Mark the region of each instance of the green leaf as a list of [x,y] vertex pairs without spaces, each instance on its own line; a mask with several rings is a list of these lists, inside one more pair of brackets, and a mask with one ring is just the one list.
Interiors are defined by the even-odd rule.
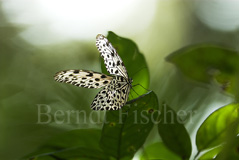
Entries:
[[203,123],[200,127],[197,133],[196,138],[196,144],[199,152],[203,150],[212,148],[217,146],[225,142],[226,138],[226,133],[235,125],[233,125],[237,119],[238,118],[238,114],[239,104],[229,104],[217,110],[210,115]]
[[[149,84],[149,71],[147,66],[146,61],[143,55],[139,50],[137,46],[133,41],[119,36],[112,32],[108,32],[108,36],[107,37],[108,39],[112,44],[123,61],[125,65],[129,75],[133,80],[133,84],[131,85],[139,84],[145,87],[143,88],[139,85],[134,87],[134,88],[139,95],[141,95],[147,92],[144,88],[148,88]],[[101,64],[101,68],[103,73],[108,74],[104,64],[103,60],[102,58]],[[137,97],[137,94],[131,90],[131,95],[132,93],[133,97]]]
[[203,44],[199,45],[194,45],[183,48],[175,52],[167,57],[166,60],[176,65],[183,74],[192,79],[201,82],[209,84],[213,78],[216,80],[222,89],[231,93],[236,93],[235,86],[237,85],[236,80],[239,72],[239,54],[235,51],[215,45]]
[[106,119],[103,127],[101,141],[100,140],[101,146],[107,154],[119,159],[126,157],[132,158],[136,152],[144,143],[149,133],[153,127],[154,123],[157,119],[155,112],[158,108],[158,102],[155,93],[150,92],[138,98],[128,102],[128,104],[124,106],[121,110],[113,111],[107,111],[106,115]]
[[101,134],[101,131],[96,129],[77,129],[79,130],[75,130],[67,132],[51,139],[43,146],[38,150],[35,152],[27,156],[28,157],[40,159],[42,160],[54,158],[63,159],[71,159],[78,160],[76,159],[83,160],[81,159],[88,160],[92,160],[99,159],[105,160],[109,159],[109,157],[103,153],[99,146],[99,142]]
[[217,146],[219,147],[216,147],[206,152],[197,159],[199,160],[211,160],[215,159],[215,158],[222,149],[222,146]]
[[165,145],[166,146],[172,151],[177,154],[183,159],[189,159],[189,156],[190,158],[192,148],[191,145],[190,137],[187,131],[184,126],[181,122],[182,122],[175,112],[168,106],[167,105],[163,105],[162,110],[162,112],[160,116],[160,122],[158,125],[158,131]]
[[223,148],[223,149],[218,155],[215,159],[216,160],[238,160],[239,158],[239,136],[231,138],[230,142],[226,144]]
[[162,142],[157,142],[159,143],[155,143],[150,145],[145,148],[140,158],[140,160],[158,159],[167,160],[181,160],[181,158],[166,147]]

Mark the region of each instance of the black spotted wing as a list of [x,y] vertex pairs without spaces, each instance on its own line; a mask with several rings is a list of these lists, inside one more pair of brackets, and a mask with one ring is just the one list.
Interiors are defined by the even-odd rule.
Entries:
[[54,78],[56,81],[61,82],[72,84],[80,87],[89,88],[101,88],[107,85],[112,81],[113,77],[100,73],[91,71],[81,70],[67,70],[63,71],[57,72]]
[[113,75],[123,76],[123,77],[128,79],[128,74],[126,69],[121,58],[120,57],[113,46],[112,45],[108,40],[108,39],[103,36],[104,35],[99,34],[96,38],[96,46],[98,50],[99,51],[101,56],[104,60],[104,63],[108,72]]

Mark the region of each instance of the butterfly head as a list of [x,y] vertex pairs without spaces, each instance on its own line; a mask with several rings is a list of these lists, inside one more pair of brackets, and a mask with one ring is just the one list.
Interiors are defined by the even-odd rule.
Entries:
[[100,34],[99,33],[96,37],[96,39],[101,39],[101,40],[105,38],[104,35]]

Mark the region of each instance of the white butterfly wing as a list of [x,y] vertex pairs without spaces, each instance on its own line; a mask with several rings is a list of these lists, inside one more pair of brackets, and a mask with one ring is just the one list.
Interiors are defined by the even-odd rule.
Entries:
[[118,54],[115,49],[112,45],[108,40],[108,39],[103,36],[104,35],[99,34],[96,38],[96,44],[97,48],[101,55],[101,56],[104,60],[105,65],[107,70],[110,74],[115,75],[122,76],[128,79],[128,74],[126,69],[122,60]]
[[83,70],[67,70],[63,71],[57,72],[54,78],[56,81],[66,83],[72,84],[80,87],[89,88],[101,88],[107,85],[112,81],[113,77],[100,73],[91,71]]

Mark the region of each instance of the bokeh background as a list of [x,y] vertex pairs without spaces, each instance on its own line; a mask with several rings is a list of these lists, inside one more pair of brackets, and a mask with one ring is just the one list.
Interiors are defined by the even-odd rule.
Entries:
[[[7,160],[17,159],[33,151],[51,137],[68,130],[80,128],[100,128],[101,124],[84,123],[80,124],[69,123],[57,124],[53,122],[43,125],[37,124],[37,104],[45,104],[51,106],[52,110],[84,110],[90,114],[90,104],[95,95],[99,91],[80,88],[55,82],[53,78],[55,72],[65,69],[85,69],[101,72],[99,54],[95,46],[95,36],[100,33],[106,35],[108,31],[112,31],[120,36],[132,39],[138,45],[139,49],[145,56],[150,72],[150,88],[157,94],[159,103],[165,101],[175,110],[183,109],[187,111],[196,111],[193,117],[193,123],[185,124],[193,139],[198,125],[215,109],[230,102],[232,97],[219,91],[217,87],[198,85],[186,80],[176,69],[173,65],[165,61],[165,57],[178,49],[191,44],[204,43],[215,43],[225,45],[238,50],[239,0],[230,1],[222,0],[155,0],[148,1],[140,0],[123,0],[119,1],[105,0],[90,0],[86,1],[74,0],[2,0],[0,4],[0,158]],[[146,143],[152,142],[159,137],[152,132]]]

